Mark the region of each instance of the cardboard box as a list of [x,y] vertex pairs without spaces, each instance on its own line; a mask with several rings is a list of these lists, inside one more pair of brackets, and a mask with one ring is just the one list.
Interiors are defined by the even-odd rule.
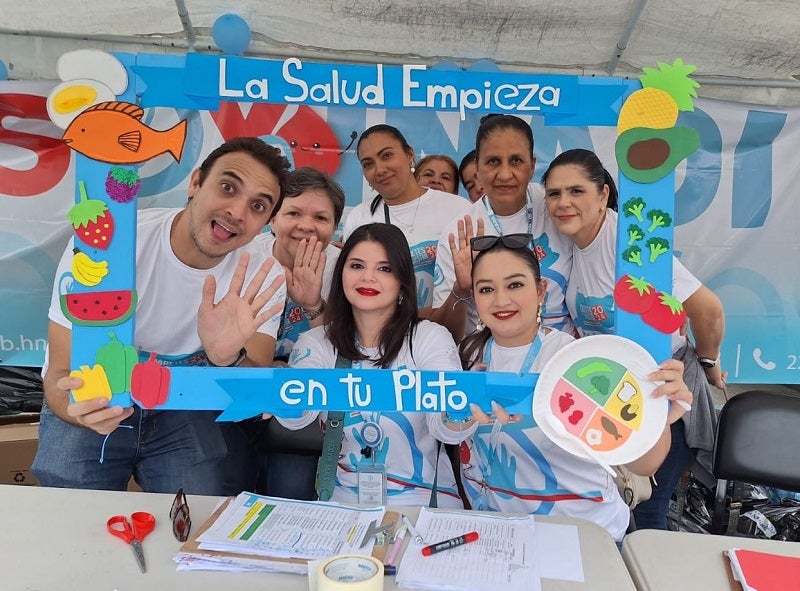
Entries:
[[31,466],[37,449],[38,439],[38,422],[36,423],[21,423],[0,425],[0,484],[12,484],[33,486],[38,484],[31,471]]

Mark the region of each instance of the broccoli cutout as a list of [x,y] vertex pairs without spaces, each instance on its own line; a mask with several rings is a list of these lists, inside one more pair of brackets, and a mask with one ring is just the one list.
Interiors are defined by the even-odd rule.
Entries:
[[628,238],[627,246],[631,246],[637,241],[642,240],[645,236],[644,232],[639,226],[635,224],[630,224],[627,229],[629,240]]
[[654,263],[659,256],[668,252],[670,247],[669,241],[663,238],[654,237],[649,239],[646,244],[650,251],[649,262]]
[[622,258],[626,261],[637,265],[641,267],[643,263],[641,259],[641,247],[634,245],[624,250],[622,254]]
[[604,396],[608,396],[610,385],[610,380],[606,376],[602,375],[597,375],[592,377],[590,381],[593,387],[590,394],[599,393]]
[[623,204],[623,211],[626,216],[631,217],[635,217],[640,223],[645,222],[642,213],[647,205],[641,197],[634,197]]
[[652,209],[647,212],[647,218],[652,222],[647,232],[651,233],[656,229],[660,227],[669,227],[672,223],[672,218],[668,213],[658,209]]

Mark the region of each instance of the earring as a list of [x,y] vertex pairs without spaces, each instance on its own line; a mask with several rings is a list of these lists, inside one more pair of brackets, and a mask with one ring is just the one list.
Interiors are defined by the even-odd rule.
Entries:
[[414,174],[416,170],[414,164],[412,163],[410,163],[410,170],[412,174]]
[[537,313],[536,321],[540,328],[541,328],[542,320],[542,304],[539,304],[538,308]]
[[398,296],[398,305],[400,305],[403,303],[404,299],[403,293]]
[[483,331],[485,328],[485,326],[482,320],[483,319],[478,318],[478,320],[476,324],[476,331],[479,332]]

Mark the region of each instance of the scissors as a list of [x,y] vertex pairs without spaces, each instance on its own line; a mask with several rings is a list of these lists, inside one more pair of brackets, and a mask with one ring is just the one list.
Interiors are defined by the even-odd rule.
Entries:
[[156,520],[153,514],[146,512],[133,512],[130,517],[130,522],[125,515],[116,515],[109,518],[107,522],[107,529],[113,535],[122,539],[130,545],[132,549],[136,560],[142,573],[146,573],[146,565],[141,543],[150,532],[155,528]]

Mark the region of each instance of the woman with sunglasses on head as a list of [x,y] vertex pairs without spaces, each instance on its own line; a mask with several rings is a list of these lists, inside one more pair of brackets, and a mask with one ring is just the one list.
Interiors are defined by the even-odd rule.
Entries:
[[[553,160],[543,176],[548,211],[557,229],[574,242],[572,270],[567,287],[567,304],[579,334],[613,334],[615,330],[615,310],[614,297],[618,223],[617,204],[618,196],[615,182],[593,151],[574,149],[562,153]],[[710,460],[716,420],[708,383],[724,389],[724,375],[719,365],[719,353],[724,331],[724,314],[721,302],[711,290],[701,284],[678,260],[673,258],[672,296],[683,303],[695,342],[693,346],[684,334],[677,332],[672,337],[673,356],[682,360],[686,367],[686,380],[698,402],[685,420],[692,427],[691,431],[684,429],[684,421],[674,424],[670,454],[655,476],[656,484],[650,499],[639,504],[634,510],[637,528],[667,529],[666,518],[670,497],[683,471],[689,467],[692,457],[690,447],[704,449],[706,458],[699,464],[709,473],[705,479],[712,484]],[[642,235],[641,229],[635,227],[630,230]]]
[[[593,461],[570,454],[551,442],[530,416],[510,415],[493,401],[491,416],[471,404],[472,416],[468,421],[451,421],[445,413],[433,430],[435,436],[449,443],[461,441],[462,481],[474,509],[521,513],[564,515],[588,519],[604,527],[617,541],[621,540],[628,526],[630,512],[605,469]],[[477,252],[472,268],[473,297],[483,328],[462,341],[460,351],[464,369],[520,373],[540,373],[547,362],[557,351],[574,340],[569,334],[543,327],[540,316],[547,286],[540,276],[537,258],[528,247],[530,234],[510,234],[502,236],[484,236],[471,239],[472,249]],[[653,381],[665,381],[652,395],[690,403],[692,398],[682,379],[682,363],[669,359],[647,377]],[[658,442],[647,452],[628,466],[634,473],[651,475],[663,459],[669,446],[670,428],[666,426]],[[679,403],[670,403],[668,424],[677,420],[685,411]]]
[[[430,321],[419,320],[412,263],[406,239],[400,229],[388,224],[373,223],[356,228],[344,244],[336,266],[322,326],[312,329],[300,336],[290,358],[290,366],[301,368],[330,368],[342,366],[356,368],[461,370],[456,346],[446,329]],[[336,480],[332,500],[351,504],[359,501],[358,472],[374,463],[385,465],[388,505],[429,505],[434,481],[439,506],[461,508],[463,504],[456,489],[454,472],[447,455],[430,433],[429,424],[441,421],[436,413],[379,412],[349,412],[344,416],[343,439],[336,463]],[[325,423],[328,413],[307,412],[299,419],[277,419],[288,428],[301,428],[312,423]]]
[[[358,140],[357,151],[364,177],[372,189],[378,193],[370,203],[362,203],[349,212],[346,218],[343,233],[344,240],[359,226],[372,222],[384,222],[398,227],[404,234],[409,244],[416,278],[418,305],[422,310],[432,305],[436,250],[442,231],[442,222],[456,215],[464,215],[469,208],[469,203],[461,197],[436,188],[420,186],[415,177],[415,153],[401,132],[395,127],[380,123],[367,129]],[[423,317],[428,317],[428,309],[422,311]]]
[[[476,322],[469,275],[472,255],[469,248],[469,238],[485,233],[494,234],[525,233],[534,235],[530,247],[536,254],[547,282],[542,315],[544,325],[572,333],[573,327],[563,299],[570,270],[572,246],[569,240],[555,229],[546,211],[541,186],[530,185],[535,165],[533,134],[529,125],[521,118],[511,115],[491,115],[483,118],[476,136],[476,152],[477,174],[485,194],[471,206],[467,216],[461,215],[451,221],[442,233],[437,252],[437,281],[434,293],[435,318],[442,320],[456,337],[472,332]],[[465,265],[465,272],[457,273],[459,265]]]

